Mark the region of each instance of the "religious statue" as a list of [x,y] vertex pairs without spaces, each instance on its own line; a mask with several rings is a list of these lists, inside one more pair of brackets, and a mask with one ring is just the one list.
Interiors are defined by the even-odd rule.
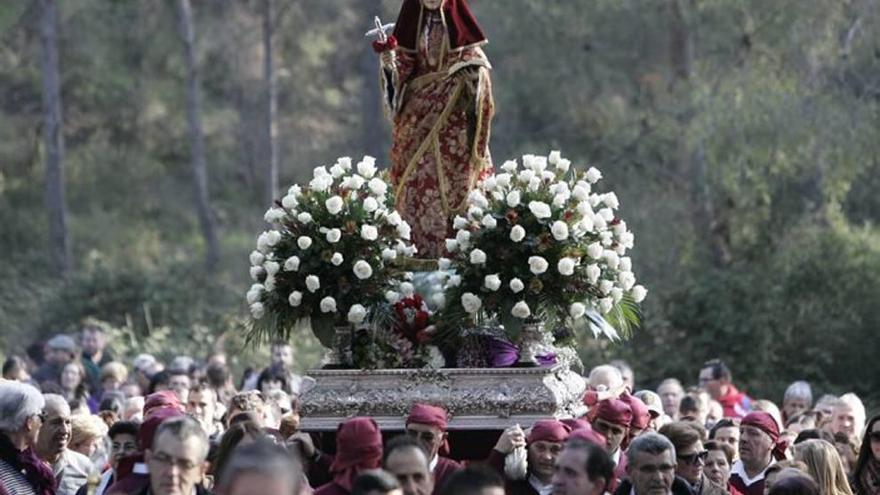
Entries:
[[381,78],[386,110],[393,123],[390,176],[395,190],[396,208],[412,228],[412,238],[421,258],[437,258],[445,255],[445,238],[450,237],[452,217],[464,211],[468,194],[481,178],[493,172],[488,144],[494,108],[489,73],[491,66],[481,48],[487,41],[465,0],[404,0],[392,35],[387,37],[378,18],[374,49],[381,54]]

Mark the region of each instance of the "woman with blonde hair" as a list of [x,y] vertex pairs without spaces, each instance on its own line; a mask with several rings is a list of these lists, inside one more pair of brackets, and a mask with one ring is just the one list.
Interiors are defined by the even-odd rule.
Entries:
[[842,462],[835,446],[825,440],[811,439],[796,445],[794,451],[795,459],[803,462],[807,465],[809,473],[819,486],[822,495],[853,495]]

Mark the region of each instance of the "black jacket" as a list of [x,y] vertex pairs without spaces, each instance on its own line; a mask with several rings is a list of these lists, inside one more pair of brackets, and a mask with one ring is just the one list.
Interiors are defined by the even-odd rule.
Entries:
[[[683,479],[677,476],[676,475],[671,488],[672,495],[695,495],[689,484]],[[632,488],[632,484],[629,479],[625,479],[620,484],[614,494],[615,495],[630,495]]]

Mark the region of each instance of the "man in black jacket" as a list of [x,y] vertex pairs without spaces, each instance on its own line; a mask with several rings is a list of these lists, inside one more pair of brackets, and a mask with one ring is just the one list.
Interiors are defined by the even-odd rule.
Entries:
[[627,451],[628,463],[626,469],[628,479],[624,480],[616,490],[614,495],[694,495],[691,489],[685,480],[675,477],[675,470],[677,461],[674,445],[665,437],[655,433],[645,433],[632,441]]

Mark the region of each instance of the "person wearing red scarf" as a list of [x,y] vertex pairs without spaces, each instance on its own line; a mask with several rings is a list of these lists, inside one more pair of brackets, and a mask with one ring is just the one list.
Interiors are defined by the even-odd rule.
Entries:
[[442,455],[449,453],[449,449],[446,430],[448,419],[446,410],[438,406],[416,403],[412,407],[406,421],[406,430],[407,434],[420,440],[425,446],[429,461],[429,468],[434,478],[434,491],[437,492],[451,474],[463,468],[461,464]]
[[381,53],[382,87],[387,113],[392,119],[392,141],[390,174],[397,209],[412,228],[412,238],[420,256],[434,258],[446,255],[445,240],[451,231],[451,218],[461,209],[478,180],[490,174],[492,166],[489,150],[490,123],[495,111],[489,72],[491,66],[481,47],[487,41],[466,0],[404,0],[392,35],[388,39],[374,42],[374,50]]
[[719,402],[723,409],[723,417],[728,418],[742,418],[751,410],[751,399],[745,393],[740,391],[733,385],[731,372],[724,362],[718,359],[705,362],[699,374],[699,381],[700,387],[708,392],[711,398]]
[[741,434],[739,446],[739,459],[733,464],[731,471],[730,484],[737,490],[745,495],[760,495],[764,494],[765,476],[767,468],[777,460],[785,459],[786,442],[780,439],[779,427],[771,415],[762,411],[756,411],[745,416],[741,423]]
[[516,480],[508,478],[504,472],[505,453],[495,448],[489,458],[488,464],[505,476],[506,491],[507,495],[548,495],[553,492],[552,481],[556,460],[571,432],[571,427],[560,421],[553,419],[544,419],[536,422],[530,430],[526,439],[527,461],[527,469],[525,479]]
[[105,491],[109,495],[114,495],[138,493],[144,490],[150,483],[149,470],[144,457],[144,452],[152,447],[155,434],[159,426],[166,420],[183,416],[182,412],[174,407],[153,407],[139,428],[137,437],[139,451],[132,455],[124,457],[119,460],[115,478],[117,480]]
[[372,418],[364,417],[355,417],[343,423],[338,427],[336,436],[337,452],[329,470],[334,480],[316,489],[315,495],[347,495],[351,493],[354,480],[361,471],[379,468],[382,460],[382,438],[381,433],[376,423]]

